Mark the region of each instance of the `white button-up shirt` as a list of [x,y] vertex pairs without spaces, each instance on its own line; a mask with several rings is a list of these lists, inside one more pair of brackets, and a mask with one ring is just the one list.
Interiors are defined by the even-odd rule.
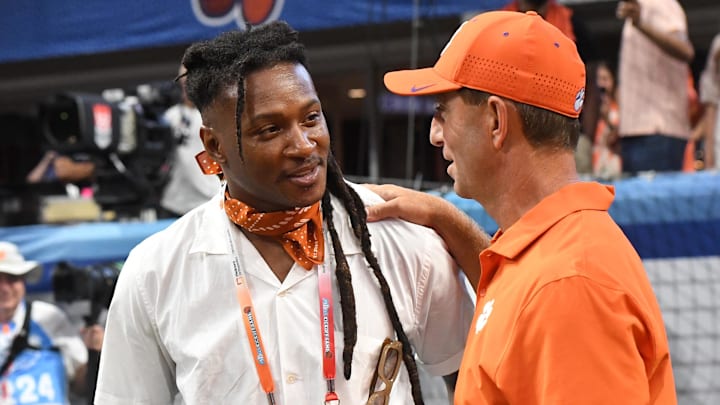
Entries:
[[[109,312],[96,396],[96,404],[170,404],[231,404],[267,404],[266,396],[260,385],[239,307],[225,232],[230,223],[221,206],[222,194],[140,244],[130,254],[121,273]],[[429,229],[398,220],[368,224],[372,240],[372,249],[386,278],[403,326],[426,370],[435,375],[449,374],[458,369],[473,308],[456,268],[441,239]],[[280,282],[254,247],[235,226],[231,226],[241,265],[246,275],[275,386],[277,404],[322,404],[326,390],[322,365],[317,266],[309,271],[295,264],[284,281]],[[342,374],[343,324],[339,293],[333,271],[333,288],[337,369],[336,390],[343,404],[361,404],[366,402],[383,339],[395,336],[378,284],[353,234],[347,214],[337,199],[333,198],[334,222],[352,273],[358,328],[350,381],[346,381]],[[392,391],[390,404],[412,403],[408,374],[403,366]],[[326,230],[326,266],[336,267],[329,237]],[[379,201],[379,197],[360,187],[354,186],[366,203]]]

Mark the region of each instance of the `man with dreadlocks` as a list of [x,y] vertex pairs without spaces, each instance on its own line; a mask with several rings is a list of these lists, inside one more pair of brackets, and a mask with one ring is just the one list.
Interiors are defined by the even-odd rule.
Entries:
[[200,134],[206,151],[197,157],[206,174],[222,174],[226,182],[224,192],[137,246],[127,259],[110,306],[95,403],[106,405],[134,403],[229,404],[423,404],[415,355],[431,374],[447,375],[457,370],[473,308],[453,261],[440,238],[429,229],[398,220],[367,224],[365,205],[383,201],[367,189],[346,183],[330,150],[330,140],[321,105],[306,67],[304,48],[297,41],[297,33],[282,21],[247,30],[235,31],[190,46],[183,57],[188,95],[204,118]]

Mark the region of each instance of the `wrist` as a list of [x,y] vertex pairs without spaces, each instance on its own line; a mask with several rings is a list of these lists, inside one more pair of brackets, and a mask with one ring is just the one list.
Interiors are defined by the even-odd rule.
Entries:
[[434,196],[435,202],[436,202],[428,211],[427,219],[429,228],[430,227],[437,231],[441,235],[443,224],[447,224],[453,220],[451,214],[455,212],[455,208],[451,203],[440,196]]

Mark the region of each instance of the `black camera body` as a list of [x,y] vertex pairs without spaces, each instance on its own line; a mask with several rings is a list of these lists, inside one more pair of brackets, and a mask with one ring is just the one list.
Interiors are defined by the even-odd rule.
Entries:
[[[65,261],[57,263],[52,276],[52,288],[55,301],[67,303],[83,300],[90,300],[90,314],[84,317],[86,326],[100,324],[99,319],[101,312],[109,307],[115,288],[115,286],[123,263],[113,262],[100,263],[87,266],[75,266]],[[89,395],[88,404],[94,403],[94,399],[99,363],[100,352],[92,349],[88,349],[88,356],[86,380],[86,388]]]
[[67,262],[59,262],[54,270],[52,277],[52,288],[55,301],[69,303],[82,300],[89,300],[91,308],[90,314],[86,318],[87,324],[96,324],[101,311],[109,307],[115,287],[121,268],[121,263],[116,262],[100,263],[82,267],[72,265]]

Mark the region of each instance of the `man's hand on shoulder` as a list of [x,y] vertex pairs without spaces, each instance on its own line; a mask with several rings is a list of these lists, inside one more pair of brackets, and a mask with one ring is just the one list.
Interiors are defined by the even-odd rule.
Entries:
[[433,220],[437,213],[449,204],[452,208],[452,204],[441,198],[424,192],[413,190],[390,184],[379,185],[371,184],[364,184],[364,186],[380,196],[385,202],[367,207],[367,221],[373,222],[388,218],[399,218],[416,224],[434,228]]
[[449,252],[458,264],[462,268],[473,287],[477,287],[480,272],[479,253],[490,245],[490,238],[469,216],[448,201],[438,196],[423,192],[409,189],[394,185],[379,185],[365,184],[364,186],[379,195],[386,202],[366,207],[368,221],[377,221],[387,218],[398,218],[434,229],[446,243]]

